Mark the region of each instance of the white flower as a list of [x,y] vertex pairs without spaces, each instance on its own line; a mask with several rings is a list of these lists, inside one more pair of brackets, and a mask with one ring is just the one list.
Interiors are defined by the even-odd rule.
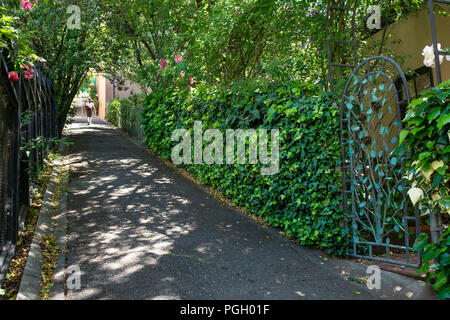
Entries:
[[413,187],[408,192],[408,194],[410,198],[413,205],[414,207],[419,200],[424,196],[424,194],[423,190],[419,188]]
[[[435,55],[434,51],[433,46],[425,46],[425,48],[423,50],[422,55],[424,56],[424,60],[423,62],[425,66],[434,68],[435,66]],[[440,64],[442,64],[444,57],[441,55],[439,55],[439,60]],[[437,45],[438,51],[441,51],[441,45],[439,42]]]
[[435,65],[435,57],[433,48],[430,46],[425,46],[425,47],[423,50],[422,55],[424,56],[424,60],[423,62],[425,66],[430,67],[434,67]]

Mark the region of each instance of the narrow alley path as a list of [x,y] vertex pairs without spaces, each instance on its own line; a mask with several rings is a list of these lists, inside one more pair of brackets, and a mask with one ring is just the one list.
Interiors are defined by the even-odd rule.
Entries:
[[68,265],[78,265],[82,271],[80,291],[68,291],[67,299],[368,299],[377,298],[374,291],[368,290],[364,285],[344,279],[337,270],[322,262],[319,251],[306,249],[295,245],[279,236],[272,228],[265,228],[241,213],[218,202],[196,185],[96,118],[92,126],[88,126],[85,119],[77,117],[70,127],[69,140],[75,142],[71,149],[71,180],[68,203]]

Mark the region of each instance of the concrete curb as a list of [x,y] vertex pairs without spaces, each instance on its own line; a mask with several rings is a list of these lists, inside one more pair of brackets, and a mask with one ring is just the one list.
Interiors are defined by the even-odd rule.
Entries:
[[68,191],[66,187],[68,183],[69,166],[67,157],[63,157],[61,171],[62,177],[62,181],[60,181],[61,193],[61,197],[58,210],[53,218],[56,223],[54,226],[54,234],[56,237],[56,243],[60,250],[56,267],[54,273],[53,286],[50,290],[49,296],[51,300],[65,300],[65,275],[66,253],[66,245],[67,209],[67,197]]
[[[66,226],[66,205],[67,193],[63,188],[60,178],[62,175],[65,184],[68,170],[68,164],[67,160],[64,156],[60,156],[55,162],[45,194],[37,223],[30,250],[25,267],[16,300],[40,300],[40,290],[42,266],[41,262],[42,258],[41,250],[39,240],[42,236],[49,234],[55,235],[57,244],[60,249],[57,266],[54,275],[54,286],[50,292],[51,299],[64,299],[64,271],[66,244],[65,238]],[[61,193],[60,203],[56,212],[54,210],[53,197],[59,185]],[[61,145],[59,152],[64,153],[64,145]]]

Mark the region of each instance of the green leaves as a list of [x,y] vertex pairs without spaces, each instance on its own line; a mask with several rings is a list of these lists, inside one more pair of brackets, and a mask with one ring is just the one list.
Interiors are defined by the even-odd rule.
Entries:
[[409,135],[410,131],[410,130],[405,129],[400,132],[399,144],[401,145],[408,135]]
[[417,252],[423,251],[423,250],[428,243],[429,236],[425,233],[421,233],[416,239],[416,240],[413,246],[413,250]]
[[[204,183],[212,186],[224,195],[233,200],[234,204],[263,217],[266,222],[279,227],[305,244],[317,245],[334,254],[344,254],[348,243],[348,234],[343,233],[338,221],[345,219],[341,208],[340,173],[336,168],[340,162],[339,122],[335,120],[339,110],[330,95],[319,91],[309,84],[294,82],[286,83],[256,88],[250,84],[236,83],[224,89],[200,87],[198,91],[188,93],[176,92],[169,90],[152,93],[146,97],[144,126],[147,144],[161,156],[169,158],[171,150],[174,145],[170,140],[171,133],[178,128],[192,128],[194,119],[202,119],[204,128],[218,128],[222,130],[233,128],[253,128],[280,129],[280,167],[278,173],[272,176],[260,176],[261,164],[253,165],[196,165],[184,166],[189,172]],[[309,95],[314,91],[316,96]]]
[[450,123],[450,114],[446,113],[448,114],[442,114],[437,120],[437,129],[440,131],[446,124]]
[[436,106],[432,108],[428,115],[428,120],[430,123],[435,119],[438,117],[441,112],[441,108],[440,106]]
[[427,234],[421,233],[416,240],[412,249],[417,252],[423,251],[423,265],[419,268],[418,273],[427,273],[427,282],[430,282],[434,277],[434,282],[432,286],[434,290],[438,291],[438,299],[446,299],[450,298],[449,292],[450,286],[448,280],[450,273],[450,230],[448,229],[443,232],[436,244],[429,243],[429,238]]
[[[408,127],[400,133],[400,147],[404,148],[410,155],[410,159],[407,164],[408,171],[405,173],[409,176],[414,176],[415,187],[410,189],[408,193],[415,189],[424,191],[424,195],[418,202],[434,211],[440,209],[441,214],[445,215],[450,212],[450,197],[448,187],[450,176],[448,163],[450,159],[449,137],[448,133],[450,120],[450,80],[425,93],[418,99],[412,102],[408,108],[407,116],[404,121]],[[423,264],[418,272],[427,272],[427,280],[435,278],[433,288],[438,291],[438,298],[449,298],[449,287],[448,278],[450,274],[449,257],[450,234],[449,229],[445,230],[437,243],[431,245],[428,235],[423,233],[416,239],[413,250],[423,253]]]

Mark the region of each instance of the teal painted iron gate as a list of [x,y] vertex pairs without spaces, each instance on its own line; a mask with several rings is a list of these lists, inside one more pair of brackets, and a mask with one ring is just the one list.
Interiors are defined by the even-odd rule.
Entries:
[[[347,227],[352,236],[352,248],[348,255],[413,267],[419,267],[421,259],[419,255],[412,259],[412,238],[417,236],[420,230],[418,209],[412,206],[407,194],[409,182],[404,174],[404,155],[397,149],[402,123],[400,105],[409,105],[410,97],[406,78],[400,67],[390,58],[379,56],[366,59],[356,67],[346,85],[341,105],[340,121],[342,134],[341,141],[342,148],[344,209],[348,216]],[[391,256],[395,251],[396,259]],[[406,97],[402,102],[401,97]]]

